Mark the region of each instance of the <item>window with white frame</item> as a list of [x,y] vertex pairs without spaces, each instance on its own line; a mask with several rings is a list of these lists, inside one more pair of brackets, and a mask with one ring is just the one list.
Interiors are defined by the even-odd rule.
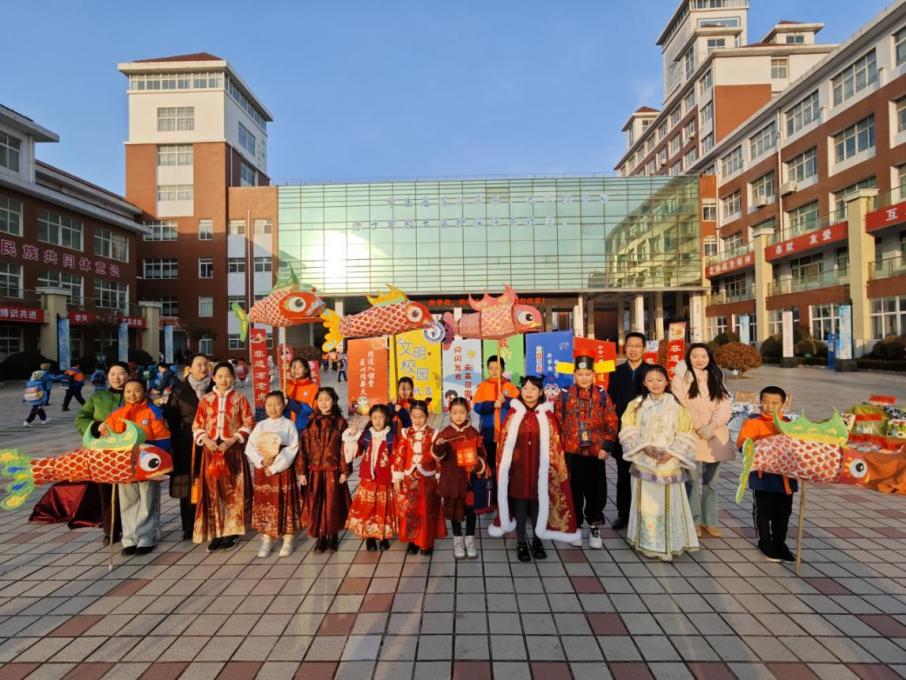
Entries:
[[804,34],[787,34],[785,37],[785,44],[804,44],[805,40]]
[[817,200],[787,211],[789,227],[791,234],[800,234],[817,228],[818,224],[818,216],[819,204]]
[[906,28],[904,28],[894,34],[895,60],[896,65],[899,66],[905,62],[906,62]]
[[776,128],[773,121],[761,129],[749,138],[750,152],[750,157],[754,159],[774,148],[776,143]]
[[843,161],[875,146],[875,122],[874,113],[852,125],[834,136],[835,159],[837,163]]
[[22,203],[15,199],[0,195],[0,232],[15,236],[22,236]]
[[157,150],[157,164],[159,167],[166,166],[193,166],[193,145],[189,144],[181,144],[179,145],[158,145]]
[[272,234],[272,221],[269,219],[255,219],[253,223],[254,231],[255,234]]
[[186,89],[218,89],[223,87],[224,83],[223,73],[207,72],[188,73],[183,72],[179,73],[163,73],[133,74],[129,76],[129,89],[139,91],[173,90]]
[[780,79],[788,79],[788,59],[785,57],[771,58],[771,78],[775,80]]
[[200,279],[211,279],[214,275],[214,263],[212,257],[198,257],[198,275]]
[[166,317],[178,317],[179,314],[178,309],[178,298],[170,296],[169,297],[145,298],[150,302],[157,302],[161,304],[161,316]]
[[833,192],[835,212],[838,219],[846,219],[846,202],[859,191],[863,189],[876,188],[877,184],[876,177],[872,176],[862,180],[841,190]]
[[906,130],[906,97],[896,100],[896,109],[897,131],[899,133]]
[[743,237],[741,232],[737,232],[722,238],[721,239],[721,250],[722,254],[728,254],[734,251],[742,245],[743,241]]
[[256,139],[254,134],[253,134],[240,122],[238,125],[238,136],[239,144],[254,157],[256,151]]
[[682,116],[682,109],[678,106],[671,111],[669,115],[670,125],[672,127],[676,126],[679,122]]
[[698,151],[696,147],[693,147],[685,154],[683,159],[684,167],[688,169],[697,161],[698,157]]
[[198,348],[200,353],[210,356],[213,352],[213,338],[208,336],[204,336],[198,339]]
[[652,176],[656,174],[656,167],[655,162],[652,158],[648,163],[645,170],[646,175]]
[[231,295],[227,297],[227,304],[230,309],[235,304],[239,306],[246,311],[247,307],[247,300],[244,294],[238,295]]
[[95,303],[97,307],[111,309],[116,309],[122,311],[128,311],[128,284],[95,278],[94,281],[94,293]]
[[253,167],[243,161],[240,161],[240,186],[255,186],[256,182],[256,174]]
[[228,221],[228,235],[244,235],[245,233],[246,223],[244,219],[234,219]]
[[42,209],[38,214],[38,240],[47,243],[76,250],[83,251],[83,224],[81,220]]
[[[714,146],[714,133],[709,133],[702,138],[701,146],[702,146],[702,154],[708,153]],[[713,172],[709,174],[713,174]]]
[[717,206],[716,201],[705,200],[707,201],[703,201],[702,212],[702,217],[703,221],[717,221]]
[[193,185],[190,184],[186,185],[159,185],[157,188],[157,201],[186,201],[193,200]]
[[143,259],[143,277],[147,279],[174,279],[178,278],[178,260],[175,258],[151,258],[147,259]]
[[125,234],[118,233],[106,228],[99,227],[95,229],[94,238],[94,255],[123,262],[129,262],[129,241]]
[[666,137],[668,130],[668,125],[666,120],[659,125],[657,131],[658,141],[662,141]]
[[693,43],[686,51],[683,57],[685,73],[685,78],[690,78],[695,71],[696,63],[695,44]]
[[808,281],[813,281],[820,278],[823,271],[824,255],[819,253],[793,259],[790,262],[790,269],[793,281],[800,283]]
[[762,202],[770,203],[774,198],[774,172],[771,171],[754,180],[750,185],[753,205]]
[[666,165],[667,159],[668,151],[666,147],[662,147],[657,153],[657,164],[659,168],[660,168]]
[[654,148],[656,142],[655,135],[650,135],[646,142],[646,153],[650,153]]
[[11,355],[24,351],[24,344],[23,329],[19,326],[0,326],[0,361]]
[[682,170],[682,161],[680,160],[671,165],[669,169],[669,176],[677,176],[681,174]]
[[849,66],[832,79],[833,101],[835,106],[850,98],[863,89],[877,81],[877,68],[875,50],[873,49]]
[[789,181],[801,182],[817,176],[817,148],[814,147],[790,159],[787,163],[787,176]]
[[685,141],[687,142],[695,138],[696,132],[696,123],[694,119],[691,119],[684,127],[684,132],[683,130]]
[[906,198],[906,164],[897,167],[897,177],[899,192],[898,192],[900,200]]
[[880,340],[890,335],[901,335],[906,334],[906,295],[871,299],[871,309],[870,314],[872,326],[872,339]]
[[23,265],[6,262],[0,262],[0,296],[11,298],[21,298],[23,294]]
[[[782,335],[783,327],[783,310],[768,310],[768,323],[769,335],[774,336]],[[794,307],[785,311],[792,311],[793,323],[793,327],[796,328],[799,324],[799,319],[800,319],[798,307]]]
[[688,113],[695,105],[695,92],[693,87],[685,96],[683,100],[683,109],[684,113]]
[[704,73],[702,77],[699,81],[699,93],[703,96],[710,92],[713,83],[711,70],[710,69]]
[[245,273],[246,269],[246,260],[242,257],[232,257],[227,260],[228,268],[228,273]]
[[84,295],[84,281],[81,275],[74,274],[67,272],[49,270],[40,273],[38,277],[38,287],[49,287],[62,288],[67,290],[67,302],[71,304],[82,304]]
[[716,49],[724,48],[726,45],[726,39],[721,37],[717,38],[707,38],[707,52],[709,53]]
[[701,107],[701,120],[702,126],[709,122],[713,119],[713,102],[709,101]]
[[0,131],[0,165],[17,173],[20,167],[20,155],[22,140],[5,132]]
[[737,146],[730,152],[721,158],[721,168],[722,176],[727,177],[741,170],[743,166],[743,155],[741,146]]
[[257,273],[271,272],[273,262],[271,257],[254,257],[254,271]]
[[145,224],[151,230],[143,235],[143,241],[175,241],[178,237],[177,225],[175,220],[157,220]]
[[213,297],[207,296],[198,296],[198,316],[203,318],[213,317]]
[[198,236],[199,240],[213,240],[213,219],[200,219],[198,225]]
[[680,150],[681,142],[681,138],[679,133],[670,139],[669,144],[669,152],[671,156],[675,154]]
[[712,339],[716,336],[727,332],[728,325],[727,324],[727,316],[718,316],[714,317],[708,317],[709,330]]
[[725,220],[738,216],[741,210],[741,191],[737,190],[721,199],[723,210],[723,216]]
[[245,342],[241,338],[240,334],[228,334],[228,350],[241,350],[245,348]]
[[724,287],[725,293],[728,299],[744,299],[751,296],[751,288],[747,282],[746,274],[742,273],[728,277],[724,279]]
[[819,105],[819,95],[817,90],[801,100],[791,108],[787,110],[785,114],[787,133],[789,137],[813,122],[818,120],[820,112]]
[[708,236],[703,241],[703,256],[708,257],[714,257],[718,255],[718,247],[717,238]]
[[159,107],[157,110],[157,131],[190,131],[194,130],[194,107]]

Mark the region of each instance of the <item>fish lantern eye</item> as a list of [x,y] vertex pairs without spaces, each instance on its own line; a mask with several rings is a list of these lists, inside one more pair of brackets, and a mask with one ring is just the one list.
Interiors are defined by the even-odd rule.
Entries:
[[411,322],[417,322],[421,320],[423,315],[421,309],[416,306],[412,306],[406,311],[407,320]]
[[148,452],[142,452],[140,457],[139,466],[144,472],[155,472],[161,465],[161,458],[159,454]]
[[517,318],[518,322],[524,325],[531,325],[535,323],[535,316],[532,312],[528,311],[522,311],[517,314]]
[[286,301],[285,306],[288,311],[300,313],[305,311],[307,305],[306,301],[302,298],[298,297],[292,297]]
[[868,467],[866,463],[863,459],[855,459],[849,463],[849,472],[850,476],[856,479],[860,479],[864,477],[868,474]]

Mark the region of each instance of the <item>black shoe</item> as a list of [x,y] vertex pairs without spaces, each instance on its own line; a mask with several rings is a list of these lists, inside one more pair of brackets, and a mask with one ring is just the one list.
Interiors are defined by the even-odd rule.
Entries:
[[542,542],[540,538],[534,538],[532,542],[532,554],[535,559],[540,560],[546,559],[547,554]]
[[778,563],[783,562],[772,543],[765,542],[759,541],[758,548],[767,559],[769,562]]
[[314,550],[315,553],[320,554],[324,553],[326,549],[327,545],[327,539],[323,538],[319,538],[316,543]]
[[531,556],[527,542],[517,542],[517,559],[521,562],[531,562]]
[[418,547],[415,543],[409,542],[406,550],[407,554],[413,555],[418,553],[419,552],[419,548]]
[[368,538],[366,541],[366,550],[370,552],[375,552],[378,548],[376,539],[372,538]]
[[155,546],[144,546],[136,548],[135,553],[137,555],[145,555],[151,553],[154,549]]
[[219,550],[223,542],[223,539],[218,537],[211,540],[206,549],[206,552],[210,553]]
[[330,539],[328,546],[330,552],[337,552],[339,547],[339,538],[337,534],[334,534]]
[[111,542],[111,540],[110,536],[106,535],[105,534],[102,538],[102,544],[105,546],[109,546]]
[[775,554],[779,557],[781,561],[790,563],[794,563],[796,561],[796,557],[785,543],[780,544],[775,546]]
[[385,551],[390,549],[390,544],[389,540],[383,538],[380,542],[380,549],[381,551]]
[[65,407],[61,409],[63,412],[66,412],[70,410],[68,407]]
[[220,547],[220,551],[229,551],[235,548],[238,544],[239,540],[239,536],[234,535],[223,538]]
[[188,530],[183,532],[183,540],[192,540],[193,536],[193,532],[192,530]]
[[624,529],[628,526],[628,520],[624,518],[619,518],[612,524],[611,528],[616,531]]
[[121,549],[121,555],[126,556],[131,556],[137,553],[137,546],[129,546]]
[[431,549],[424,549],[419,551],[421,555],[425,556],[429,556],[433,554],[433,548],[429,548]]

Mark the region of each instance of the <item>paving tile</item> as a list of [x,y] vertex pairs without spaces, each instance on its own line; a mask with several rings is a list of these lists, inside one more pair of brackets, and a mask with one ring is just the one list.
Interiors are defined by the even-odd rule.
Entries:
[[155,662],[150,664],[140,677],[144,680],[177,680],[188,666],[188,662]]
[[819,680],[819,678],[807,665],[798,663],[767,663],[766,666],[776,677],[791,680]]
[[306,662],[301,663],[296,671],[295,678],[299,680],[332,680],[338,665],[336,662]]
[[491,663],[487,661],[462,661],[458,660],[453,663],[452,678],[455,680],[491,680],[492,676],[492,670]]
[[553,662],[533,661],[531,665],[532,680],[571,680],[571,675],[569,664],[561,662]]
[[609,662],[610,671],[614,680],[655,680],[646,664],[639,662]]

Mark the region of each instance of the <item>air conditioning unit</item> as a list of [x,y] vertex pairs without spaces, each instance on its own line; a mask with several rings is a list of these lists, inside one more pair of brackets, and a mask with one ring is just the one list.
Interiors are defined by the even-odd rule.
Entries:
[[797,183],[794,181],[789,181],[781,184],[780,188],[780,192],[781,196],[786,196],[793,193],[797,191]]
[[768,205],[768,201],[766,197],[760,196],[754,200],[753,205],[754,209],[759,209],[764,207]]

